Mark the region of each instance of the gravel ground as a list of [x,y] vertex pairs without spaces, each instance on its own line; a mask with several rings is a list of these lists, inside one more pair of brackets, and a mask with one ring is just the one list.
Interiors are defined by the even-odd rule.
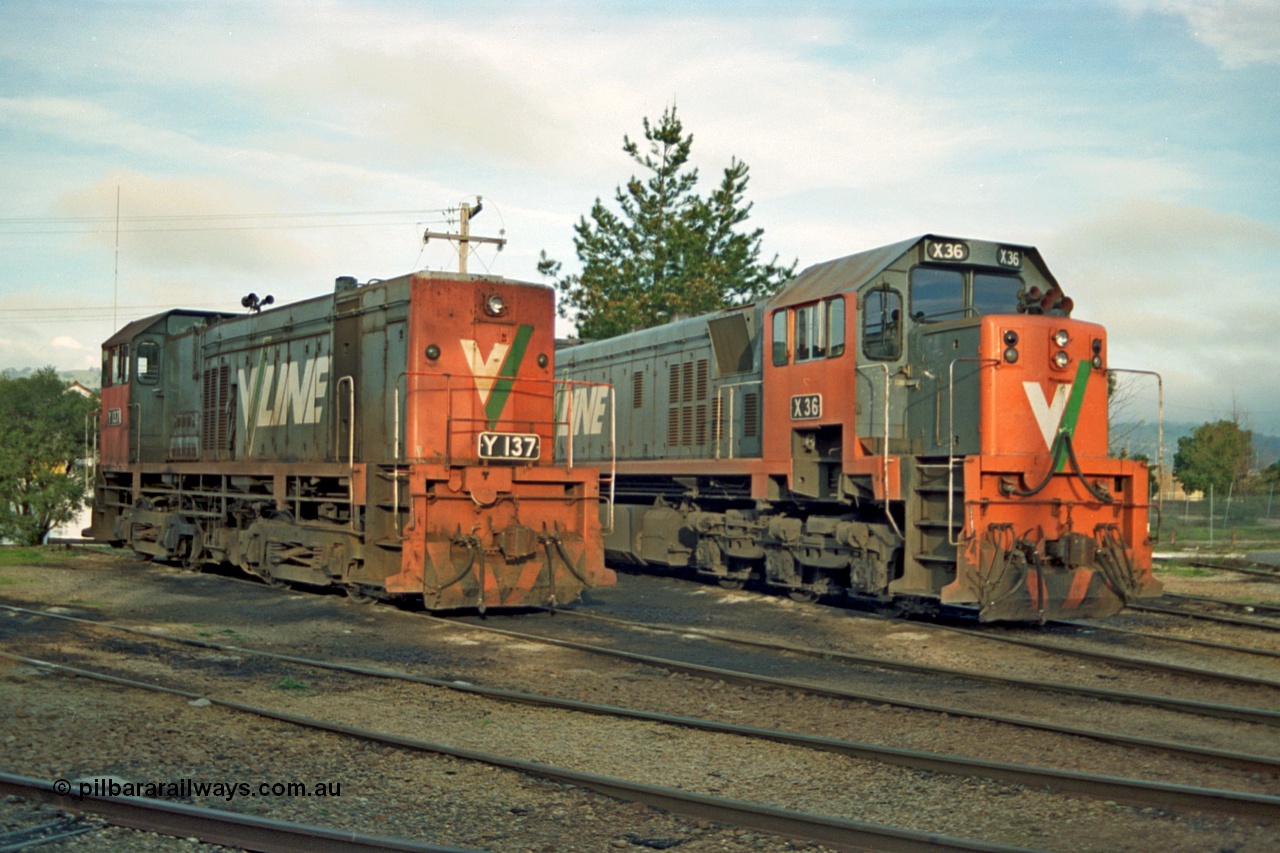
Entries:
[[[1268,824],[1207,815],[1177,815],[975,780],[955,779],[732,737],[498,703],[445,690],[329,674],[227,653],[213,654],[117,634],[16,617],[0,617],[7,647],[183,685],[225,697],[440,742],[723,796],[1048,850],[1265,850],[1280,847],[1280,835]],[[302,779],[342,783],[341,799],[256,798],[211,804],[281,818],[498,851],[678,848],[683,851],[805,849],[775,837],[685,819],[481,765],[434,755],[384,748],[166,697],[9,666],[0,668],[0,706],[20,709],[0,716],[6,770],[49,778],[106,775],[137,779],[205,778],[255,782]],[[769,691],[747,690],[533,644],[505,640],[385,608],[355,608],[331,596],[290,594],[102,556],[0,570],[0,599],[54,606],[112,621],[254,647],[403,668],[419,673],[605,702],[827,734],[941,751],[1009,754],[1011,740],[1047,740],[1067,764],[1093,765],[1098,758],[1129,764],[1127,775],[1174,776],[1185,782],[1275,792],[1276,782],[1070,739],[934,715]],[[110,849],[167,849],[148,844],[187,844],[139,835]],[[911,642],[894,637],[920,628],[890,622],[879,627],[882,642]],[[809,619],[815,609],[797,606],[775,610]],[[0,812],[5,818],[25,804],[8,803]]]

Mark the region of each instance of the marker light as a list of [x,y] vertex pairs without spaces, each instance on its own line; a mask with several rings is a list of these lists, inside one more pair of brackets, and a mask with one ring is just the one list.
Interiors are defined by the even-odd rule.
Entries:
[[1094,355],[1092,358],[1092,364],[1093,368],[1099,371],[1103,369],[1103,358],[1099,355]]
[[1018,350],[1014,347],[1011,346],[1006,348],[1003,355],[1006,362],[1012,364],[1017,362],[1019,355]]
[[1069,333],[1064,329],[1060,329],[1053,334],[1053,341],[1056,346],[1060,348],[1065,348],[1070,341]]
[[1019,340],[1018,334],[1015,330],[1010,330],[1004,331],[1003,340],[1006,345],[1010,347],[1016,346]]
[[1065,369],[1068,365],[1070,360],[1068,355],[1065,351],[1059,350],[1052,358],[1052,362],[1055,367],[1059,369]]

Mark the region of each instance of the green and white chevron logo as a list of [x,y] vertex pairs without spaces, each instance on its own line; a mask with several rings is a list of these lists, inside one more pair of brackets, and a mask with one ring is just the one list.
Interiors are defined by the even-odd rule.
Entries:
[[475,381],[477,391],[484,407],[485,416],[491,430],[501,416],[511,392],[533,332],[533,327],[529,325],[520,325],[512,343],[499,342],[494,345],[487,357],[483,356],[478,342],[471,339],[462,339],[460,343]]

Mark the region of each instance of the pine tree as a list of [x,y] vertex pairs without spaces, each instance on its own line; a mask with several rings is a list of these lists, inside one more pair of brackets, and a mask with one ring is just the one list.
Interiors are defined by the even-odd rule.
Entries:
[[597,198],[590,212],[576,223],[574,245],[582,272],[561,276],[562,265],[542,254],[538,272],[553,279],[561,295],[560,316],[576,318],[580,337],[598,339],[661,324],[679,315],[695,315],[749,302],[774,292],[793,275],[796,263],[781,268],[776,255],[769,264],[760,264],[762,229],[742,230],[753,204],[744,202],[749,179],[748,165],[733,157],[717,189],[706,199],[697,194],[698,170],[687,165],[694,137],[685,133],[674,106],[669,107],[655,126],[643,119],[645,148],[625,134],[623,151],[649,174],[647,181],[635,176],[614,191],[619,213],[614,213]]

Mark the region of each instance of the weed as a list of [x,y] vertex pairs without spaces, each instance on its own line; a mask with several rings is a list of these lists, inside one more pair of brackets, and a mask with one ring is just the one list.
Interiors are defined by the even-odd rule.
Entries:
[[308,689],[307,683],[302,681],[297,680],[290,677],[285,677],[276,682],[273,686],[273,689],[285,691],[299,691]]

